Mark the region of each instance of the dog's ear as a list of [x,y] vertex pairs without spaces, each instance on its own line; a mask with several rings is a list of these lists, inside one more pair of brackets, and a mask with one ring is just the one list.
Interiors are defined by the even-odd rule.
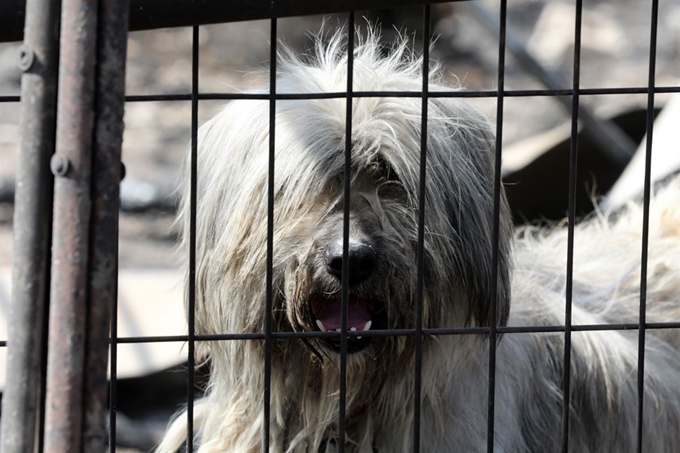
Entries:
[[[478,216],[469,216],[468,212],[461,218],[456,216],[452,223],[458,237],[458,278],[462,279],[462,289],[466,293],[468,304],[466,325],[481,326],[490,326],[492,322],[491,317],[491,304],[496,301],[496,326],[506,325],[510,307],[510,274],[511,270],[510,247],[511,230],[507,205],[504,194],[501,193],[499,220],[497,257],[494,256],[494,219],[494,208],[477,211]],[[496,264],[496,285],[493,285],[494,274],[493,270],[494,260]],[[474,199],[467,202],[474,203]]]
[[[454,251],[459,283],[459,290],[466,292],[468,303],[466,325],[489,326],[491,322],[491,303],[496,302],[496,325],[506,325],[510,307],[510,291],[512,220],[502,185],[497,208],[494,201],[494,169],[495,139],[487,120],[478,112],[469,106],[459,103],[453,105],[449,102],[442,109],[457,120],[447,127],[456,129],[449,134],[448,151],[449,155],[448,170],[451,174],[439,176],[455,181],[448,184],[452,189],[445,202],[454,241]],[[494,240],[498,240],[497,257],[494,253]],[[496,264],[496,283],[494,286],[494,260]],[[495,228],[495,213],[498,209],[498,222]]]
[[[480,264],[486,269],[484,274],[471,277],[477,280],[473,285],[474,291],[469,300],[470,306],[469,312],[473,319],[474,324],[478,326],[488,326],[492,325],[491,312],[491,306],[495,301],[496,307],[495,322],[496,326],[503,326],[507,324],[510,309],[511,287],[511,246],[512,228],[509,210],[503,188],[502,186],[499,204],[498,245],[496,255],[494,249],[493,219],[495,214],[493,210],[486,213],[490,218],[492,228],[491,235],[488,239],[488,246],[485,251],[484,256],[479,258],[486,262]],[[496,265],[496,286],[493,285],[493,271],[494,261]]]

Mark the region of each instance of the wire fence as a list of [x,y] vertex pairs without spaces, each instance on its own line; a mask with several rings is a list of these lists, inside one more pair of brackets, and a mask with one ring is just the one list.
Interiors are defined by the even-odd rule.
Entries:
[[[317,338],[339,340],[340,348],[338,426],[337,451],[345,452],[346,418],[347,341],[353,337],[409,336],[414,338],[414,399],[413,452],[420,452],[423,337],[443,335],[486,335],[489,339],[487,430],[487,451],[494,452],[496,347],[499,336],[521,333],[564,333],[564,343],[562,391],[563,396],[561,444],[563,453],[569,451],[571,337],[574,332],[629,330],[639,330],[639,342],[637,372],[638,397],[637,452],[644,452],[642,432],[644,383],[645,334],[648,329],[680,329],[680,321],[647,323],[645,319],[651,183],[650,175],[655,96],[664,93],[680,93],[676,86],[655,86],[656,39],[658,23],[658,0],[653,0],[650,15],[648,86],[621,88],[580,88],[582,0],[576,0],[574,11],[575,19],[572,87],[562,89],[505,90],[507,0],[500,0],[497,90],[429,91],[429,58],[431,31],[430,5],[423,5],[422,91],[405,92],[379,91],[353,91],[354,33],[347,33],[347,91],[306,94],[279,93],[277,85],[277,18],[271,19],[271,31],[269,93],[199,93],[200,26],[192,27],[191,93],[125,96],[125,102],[183,101],[191,102],[191,163],[187,177],[190,183],[189,269],[187,311],[188,334],[184,335],[150,336],[118,336],[116,302],[114,297],[110,321],[109,448],[112,453],[116,447],[117,377],[118,345],[153,342],[181,342],[187,344],[186,395],[188,433],[194,433],[193,412],[195,393],[195,347],[198,342],[233,341],[262,341],[265,353],[265,366],[263,451],[269,451],[272,350],[274,342]],[[340,332],[281,332],[272,327],[273,286],[273,260],[277,245],[274,240],[276,110],[278,101],[308,99],[345,99],[347,103],[344,172],[349,176],[352,166],[352,105],[354,98],[408,97],[422,99],[419,203],[418,214],[417,283],[415,293],[416,306],[414,327],[410,329],[389,329],[354,332],[347,330],[349,279],[342,277],[342,326]],[[499,254],[499,224],[502,186],[501,171],[504,113],[504,102],[507,97],[570,97],[572,106],[569,172],[568,232],[565,310],[565,324],[542,326],[498,326],[495,300],[489,300],[490,322],[489,327],[431,328],[422,325],[423,308],[426,162],[427,158],[427,121],[429,100],[440,98],[493,98],[497,99],[492,266],[493,272],[491,293],[498,297],[496,288]],[[266,296],[265,328],[263,332],[227,332],[209,335],[195,333],[196,244],[198,163],[198,113],[200,102],[209,100],[259,100],[269,102],[269,155]],[[641,254],[640,308],[639,323],[619,323],[572,325],[574,226],[576,222],[576,207],[579,111],[581,97],[587,95],[622,95],[647,94],[647,147],[644,188]],[[343,275],[349,275],[350,199],[350,178],[346,177],[344,183],[343,248]],[[347,12],[347,30],[355,30],[355,12]],[[197,448],[191,435],[187,439],[186,451],[190,453]],[[0,96],[0,102],[19,102],[20,96]],[[306,13],[302,8],[295,13]]]

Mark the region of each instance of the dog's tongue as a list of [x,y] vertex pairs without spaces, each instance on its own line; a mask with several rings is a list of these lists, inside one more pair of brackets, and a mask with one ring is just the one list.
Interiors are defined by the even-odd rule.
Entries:
[[[331,331],[340,329],[342,325],[342,310],[340,298],[313,298],[311,301],[311,308],[317,320],[320,321],[325,329]],[[369,300],[363,299],[350,295],[348,299],[347,314],[347,329],[365,330],[365,326],[371,319],[371,315],[373,308],[373,302]]]

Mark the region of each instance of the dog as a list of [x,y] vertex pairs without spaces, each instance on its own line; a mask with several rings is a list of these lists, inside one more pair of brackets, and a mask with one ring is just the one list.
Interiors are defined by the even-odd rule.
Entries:
[[[278,100],[276,105],[271,327],[274,332],[340,331],[342,280],[348,278],[345,432],[344,452],[408,452],[414,447],[414,335],[360,335],[366,331],[415,328],[418,298],[418,235],[422,99],[418,97],[356,97],[352,101],[349,243],[343,259],[343,194],[346,133],[346,98]],[[506,198],[501,192],[498,225],[494,227],[494,135],[486,117],[461,99],[432,96],[428,102],[423,254],[422,323],[423,328],[488,328],[495,321],[497,326],[561,326],[565,325],[567,234],[566,226],[513,228]],[[196,226],[195,327],[198,334],[265,332],[269,145],[269,103],[238,100],[231,103],[199,129]],[[548,333],[512,332],[498,335],[495,355],[494,452],[561,452],[565,367],[565,333],[556,328]],[[569,365],[569,452],[629,452],[636,446],[638,329],[572,331]],[[487,452],[490,338],[489,333],[422,335],[422,352],[419,443],[421,452]],[[332,452],[338,449],[341,339],[339,334],[322,338],[274,338],[271,344],[269,452]],[[571,322],[575,325],[639,322],[643,208],[634,202],[617,213],[597,213],[575,226]],[[263,450],[265,369],[265,341],[252,339],[197,342],[198,356],[210,359],[211,375],[205,397],[196,403],[193,439],[199,452],[258,452]],[[680,335],[673,329],[647,329],[645,344],[642,449],[648,452],[676,452],[680,447]],[[677,179],[654,195],[649,223],[646,300],[647,322],[680,321],[680,183]],[[375,31],[359,39],[353,54],[354,91],[421,91],[423,60],[410,51],[404,39],[385,52]],[[282,49],[277,70],[277,92],[299,94],[345,91],[348,54],[340,31],[326,40],[317,39],[314,56],[302,58]],[[187,438],[185,414],[172,422],[157,452],[175,452]],[[433,62],[429,78],[429,91],[449,91],[438,68]],[[190,202],[188,187],[180,209],[186,247],[188,242]],[[494,231],[498,235],[497,266],[494,270]],[[347,275],[343,274],[343,260],[349,259]]]

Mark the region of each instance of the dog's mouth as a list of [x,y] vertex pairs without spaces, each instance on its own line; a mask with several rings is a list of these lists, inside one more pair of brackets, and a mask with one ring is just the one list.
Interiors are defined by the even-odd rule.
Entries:
[[[374,299],[369,299],[350,294],[347,303],[347,331],[353,333],[347,337],[347,353],[354,353],[363,350],[371,344],[371,337],[362,336],[358,333],[381,327],[384,313],[383,304]],[[342,327],[342,306],[340,297],[331,297],[315,296],[310,299],[310,306],[314,319],[316,327],[320,332],[333,331],[340,332]],[[328,346],[338,353],[341,347],[341,338],[323,338]]]

